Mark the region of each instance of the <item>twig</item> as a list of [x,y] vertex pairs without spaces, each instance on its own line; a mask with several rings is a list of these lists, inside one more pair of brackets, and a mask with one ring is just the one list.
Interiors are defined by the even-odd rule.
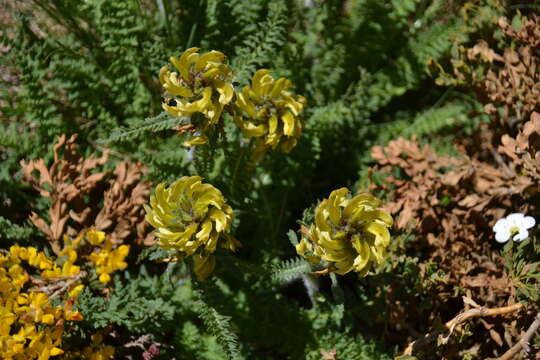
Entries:
[[145,348],[146,343],[150,341],[151,340],[151,336],[149,334],[146,334],[142,335],[135,340],[127,343],[122,346],[127,348],[131,347],[138,347],[144,350]]
[[446,323],[445,327],[449,329],[450,334],[452,333],[454,328],[459,324],[469,319],[475,317],[492,316],[501,315],[519,310],[524,306],[520,303],[516,304],[502,307],[491,309],[484,308],[482,307],[474,309],[469,310],[463,313],[459,314],[454,318]]
[[529,345],[529,341],[533,336],[540,326],[540,312],[536,315],[535,319],[521,339],[513,346],[506,352],[500,357],[496,360],[507,360],[512,359],[514,355],[516,355],[522,348],[526,352],[530,351]]
[[332,268],[325,268],[325,269],[318,271],[311,272],[311,274],[316,276],[327,275],[334,271],[333,270]]
[[[65,282],[56,283],[37,290],[37,291],[41,291],[47,293],[50,291],[55,291],[49,296],[49,300],[61,294],[67,290],[75,283],[81,279],[86,276],[86,272],[82,271],[79,274],[69,277],[70,279]],[[62,278],[67,278],[66,276]]]
[[86,273],[84,272],[82,272],[79,274],[74,278],[66,282],[64,285],[49,296],[49,299],[52,299],[68,290],[74,283],[78,281],[86,275]]
[[305,235],[309,238],[311,237],[310,231],[309,230],[306,226],[302,225],[300,228],[301,233]]
[[49,296],[49,299],[52,299],[68,290],[73,284],[81,279],[85,273],[80,273],[77,277],[66,282],[64,285]]
[[[471,318],[475,317],[494,316],[501,315],[517,311],[524,307],[521,303],[492,309],[482,307],[466,311],[456,316],[445,324],[445,328],[449,330],[446,340],[451,335],[456,326]],[[439,332],[433,332],[427,334],[422,338],[416,340],[410,343],[404,351],[402,355],[410,355],[419,348],[429,344],[439,337]]]

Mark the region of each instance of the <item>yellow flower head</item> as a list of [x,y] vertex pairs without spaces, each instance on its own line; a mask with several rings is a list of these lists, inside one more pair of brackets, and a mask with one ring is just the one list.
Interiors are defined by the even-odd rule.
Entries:
[[390,242],[390,234],[388,228],[392,226],[393,220],[387,212],[379,209],[381,202],[370,194],[361,194],[351,197],[348,188],[342,188],[332,192],[328,199],[324,199],[317,207],[315,211],[315,221],[296,247],[297,253],[314,263],[318,263],[323,260],[330,263],[334,271],[339,274],[345,274],[351,271],[359,272],[360,276],[365,276],[369,270],[372,263],[380,264],[384,259],[386,250]]
[[222,246],[233,251],[240,245],[237,240],[228,234],[234,217],[232,209],[226,202],[221,192],[211,184],[203,184],[199,175],[189,177],[183,177],[173,183],[167,188],[163,182],[156,187],[155,194],[150,197],[150,206],[144,205],[147,213],[146,220],[157,229],[156,235],[160,240],[160,245],[167,249],[177,250],[183,255],[194,255],[194,268],[198,279],[205,279],[213,270],[215,263],[213,258],[207,258],[215,251],[219,239],[223,238]]
[[113,245],[111,241],[104,232],[98,231],[91,229],[86,234],[87,241],[92,245],[97,247],[99,251],[91,253],[88,257],[90,261],[96,265],[96,272],[99,277],[100,282],[107,284],[111,279],[110,274],[117,270],[121,270],[127,267],[125,260],[129,253],[130,245],[122,245],[113,250]]
[[[0,346],[3,358],[10,359],[48,359],[64,353],[61,347],[65,321],[82,320],[82,315],[76,311],[71,311],[69,304],[73,304],[74,300],[70,293],[81,290],[83,285],[77,283],[69,292],[71,298],[65,301],[64,305],[53,305],[52,297],[62,295],[56,291],[66,285],[63,278],[58,279],[59,282],[57,288],[51,278],[44,276],[48,273],[62,276],[63,272],[48,256],[33,247],[22,247],[15,245],[7,252],[0,254],[0,319]],[[38,274],[41,282],[45,281],[46,286],[36,289],[27,286],[30,281],[36,282]]]
[[215,50],[204,54],[198,54],[199,48],[189,48],[179,58],[171,57],[170,61],[178,72],[171,72],[167,65],[161,68],[159,78],[166,92],[171,97],[161,106],[169,113],[176,116],[187,116],[197,113],[203,114],[205,118],[200,123],[194,124],[199,135],[193,137],[184,143],[185,147],[204,144],[208,141],[206,134],[210,128],[218,123],[224,106],[230,103],[234,94],[234,89],[230,81],[232,77],[232,72],[229,66],[223,63],[226,58],[224,54]]
[[246,86],[241,93],[237,94],[236,106],[239,110],[234,118],[235,122],[240,128],[245,136],[258,138],[257,149],[271,148],[275,149],[278,145],[282,151],[287,153],[295,146],[303,128],[303,122],[299,117],[306,102],[305,98],[287,91],[292,85],[291,81],[285,78],[274,79],[267,69],[261,69],[254,74],[250,86]]

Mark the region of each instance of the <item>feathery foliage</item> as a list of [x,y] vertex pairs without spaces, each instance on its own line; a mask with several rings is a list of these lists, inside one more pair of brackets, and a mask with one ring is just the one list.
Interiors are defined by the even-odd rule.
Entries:
[[[355,193],[376,185],[380,196],[390,202],[397,183],[414,183],[402,169],[387,173],[373,171],[372,147],[383,146],[399,137],[416,140],[441,152],[455,151],[452,144],[463,135],[477,134],[480,124],[489,124],[493,151],[499,138],[474,90],[464,80],[453,77],[451,67],[481,39],[498,51],[517,46],[506,41],[497,22],[500,16],[514,17],[515,28],[534,12],[501,0],[450,1],[440,0],[237,0],[225,1],[125,0],[107,1],[27,0],[6,2],[6,15],[1,17],[0,76],[0,232],[3,254],[14,243],[35,246],[49,253],[51,240],[27,219],[31,218],[40,227],[82,219],[107,233],[116,218],[144,219],[142,206],[152,193],[135,187],[138,182],[170,183],[184,176],[196,175],[218,189],[232,209],[230,233],[241,245],[232,256],[219,246],[200,247],[186,256],[162,249],[148,225],[141,220],[123,232],[137,230],[123,268],[118,270],[108,284],[101,283],[95,270],[88,270],[82,282],[85,287],[73,305],[85,319],[66,325],[66,347],[81,347],[102,334],[103,344],[117,344],[114,358],[241,359],[390,359],[412,334],[429,330],[429,324],[461,309],[461,286],[446,291],[454,294],[445,313],[430,313],[430,309],[440,305],[434,295],[444,284],[442,270],[425,259],[417,247],[431,245],[432,238],[417,233],[395,234],[390,251],[391,262],[372,269],[369,278],[359,279],[350,273],[339,278],[295,255],[296,232],[301,233],[314,221],[314,207],[334,189],[348,186]],[[257,141],[265,137],[250,128],[237,127],[242,91],[259,69],[268,69],[273,78],[285,77],[293,83],[267,110],[270,115],[284,109],[292,115],[292,95],[300,95],[294,119],[302,131],[292,137],[288,123],[273,133],[299,142],[286,153],[268,146],[255,157]],[[43,171],[53,165],[55,144],[59,135],[78,134],[77,143],[84,160],[111,149],[103,183],[112,189],[104,199],[99,188],[79,198],[68,190],[86,188],[85,180],[102,176],[91,170],[64,190],[69,197],[56,203],[47,200],[52,190]],[[189,103],[200,102],[199,112],[173,117],[166,109],[183,106],[164,93],[160,80],[160,68],[192,46],[201,54],[220,50],[226,57],[217,61],[223,74],[210,81],[194,69],[192,86],[212,89],[208,104],[200,94],[191,96]],[[208,285],[197,283],[190,275],[197,263],[192,256],[206,256],[216,250]],[[33,176],[40,172],[40,193],[21,168],[21,161],[36,160]],[[448,203],[454,194],[436,188],[433,203],[450,208],[462,206]],[[206,132],[208,144],[189,148],[181,145],[188,137]],[[404,307],[423,319],[417,324],[400,323]],[[100,209],[84,209],[90,197],[99,208],[114,203],[104,216],[94,216]],[[197,128],[203,117],[218,113],[207,129]],[[141,163],[141,175],[121,167],[126,163]],[[261,113],[262,103],[279,97],[264,95],[253,108]],[[78,235],[65,231],[57,237],[69,243]],[[181,241],[209,238],[198,230]],[[88,245],[80,245],[78,261],[90,254]],[[185,218],[185,223],[198,222],[192,208]],[[119,248],[123,240],[112,238],[110,253]],[[58,256],[58,265],[63,265],[73,253]],[[464,148],[473,146],[467,138],[459,143]],[[133,193],[140,203],[127,205]],[[473,159],[484,162],[487,150]],[[209,222],[220,223],[214,210]],[[117,169],[117,183],[108,175]],[[35,286],[50,286],[38,278]],[[502,160],[494,157],[490,164],[494,166]],[[193,204],[178,203],[178,210]]]

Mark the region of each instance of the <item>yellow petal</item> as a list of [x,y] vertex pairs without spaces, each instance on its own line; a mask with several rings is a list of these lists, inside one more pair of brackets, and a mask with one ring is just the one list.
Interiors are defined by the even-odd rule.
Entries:
[[326,220],[324,210],[326,206],[326,204],[328,200],[324,199],[319,205],[316,209],[315,214],[315,218],[316,224],[318,229],[329,232],[331,229]]
[[57,347],[53,347],[50,352],[50,356],[56,356],[64,353],[65,352],[61,349]]
[[228,104],[231,101],[234,94],[234,89],[231,84],[226,82],[222,80],[215,80],[213,81],[218,92],[220,93],[219,102],[224,105]]
[[368,210],[370,211],[365,211],[363,215],[360,220],[363,222],[369,222],[376,221],[381,223],[388,227],[392,226],[393,222],[393,220],[391,216],[386,212],[382,210]]
[[197,200],[193,206],[193,208],[195,216],[200,216],[206,213],[208,208],[208,206],[212,205],[218,208],[222,207],[221,206],[219,200],[221,200],[215,196],[217,195],[210,193],[206,193],[208,194],[205,194],[199,198]]
[[195,61],[198,56],[199,55],[195,53],[199,50],[199,48],[193,47],[183,52],[179,60],[173,57],[170,58],[171,63],[179,70],[182,76],[185,80],[190,79],[189,70],[191,63]]
[[245,121],[243,129],[242,127],[242,133],[247,137],[259,137],[265,135],[267,132],[267,125],[263,124],[256,126],[252,123],[250,122],[246,122]]
[[234,237],[231,235],[227,234],[223,234],[223,235],[225,238],[225,243],[222,244],[222,247],[226,248],[234,252],[235,251],[240,247],[242,246],[240,242]]
[[295,147],[297,143],[297,139],[293,137],[286,139],[281,145],[281,149],[284,153],[288,153]]
[[209,79],[220,74],[221,72],[220,68],[218,67],[213,67],[201,75],[203,78],[208,79]]
[[212,231],[209,236],[205,243],[205,248],[206,252],[211,253],[213,253],[216,249],[217,244],[219,236],[219,233],[215,231]]
[[353,261],[350,259],[348,259],[343,261],[335,263],[336,268],[335,272],[340,275],[344,275],[351,271],[353,268]]
[[166,78],[167,78],[169,73],[168,69],[168,65],[162,66],[159,72],[159,79],[161,84],[164,85],[166,82]]
[[80,285],[77,285],[72,289],[68,292],[69,297],[74,298],[78,296],[83,289],[84,291],[84,285],[82,284],[78,284]]
[[366,266],[369,264],[370,256],[370,250],[369,245],[366,241],[362,241],[359,236],[354,236],[352,240],[354,247],[358,254],[355,258],[354,263],[354,267],[357,272],[362,270]]
[[225,230],[226,230],[228,224],[227,223],[227,217],[223,211],[214,208],[212,209],[211,209],[208,216],[211,220],[215,222],[215,227],[217,232],[221,232]]
[[184,232],[180,231],[172,231],[167,228],[160,228],[157,230],[159,230],[157,234],[156,235],[161,239],[170,242],[175,242],[179,239],[184,235]]
[[192,137],[188,140],[183,142],[182,145],[186,147],[190,147],[194,146],[203,145],[208,143],[208,139],[206,135],[199,135],[201,136],[196,136]]
[[226,56],[222,53],[217,51],[210,51],[210,52],[200,55],[195,64],[195,72],[199,72],[205,68],[209,61],[210,62],[216,62],[220,63],[224,61]]
[[284,127],[283,131],[285,135],[290,136],[293,134],[295,125],[295,117],[289,112],[287,112],[281,117],[284,125]]
[[190,97],[194,96],[193,95],[192,91],[186,87],[181,85],[176,77],[176,73],[172,73],[166,80],[164,87],[168,93],[175,96]]
[[294,115],[297,116],[301,113],[303,109],[303,97],[299,97],[295,98],[292,96],[288,95],[284,95],[283,98],[285,101],[285,106],[289,108]]
[[370,194],[360,194],[355,196],[350,200],[345,208],[343,213],[345,217],[350,217],[359,207],[363,205],[367,205],[373,208],[380,206],[380,201]]
[[[252,86],[251,86],[257,98],[260,98],[261,95],[262,87],[264,84],[262,80],[267,74],[269,74],[270,70],[266,69],[261,69],[257,71],[256,72],[252,79]],[[266,83],[268,83],[268,79],[269,78],[264,79],[267,81]],[[272,79],[271,76],[270,79]]]
[[277,128],[278,122],[278,120],[276,116],[274,115],[272,115],[269,120],[269,132],[270,134],[275,133]]
[[285,78],[279,78],[273,85],[270,94],[270,98],[274,99],[280,96],[283,89],[290,87],[292,85],[290,81]]
[[248,116],[252,118],[256,118],[257,112],[257,111],[254,104],[250,101],[245,88],[244,87],[244,91],[241,93],[237,94],[237,106],[248,114]]
[[215,265],[215,256],[202,256],[197,254],[193,256],[194,264],[194,270],[196,277],[198,281],[204,281],[211,274],[214,269]]
[[213,227],[211,221],[204,221],[201,226],[201,230],[196,234],[196,238],[201,242],[203,242],[203,243],[207,241],[213,229]]
[[378,246],[371,246],[370,248],[371,256],[376,262],[380,264],[384,260],[386,252],[386,247]]
[[387,227],[385,225],[375,222],[370,222],[365,229],[365,231],[375,235],[375,246],[381,246],[385,247],[389,245],[390,241],[390,234]]
[[50,314],[46,314],[42,316],[41,322],[47,324],[53,324],[54,320],[54,315]]
[[191,114],[196,111],[187,111],[177,107],[170,106],[164,103],[162,103],[162,107],[165,111],[174,116],[184,116],[191,115]]
[[204,89],[201,95],[202,97],[198,100],[191,103],[187,103],[180,105],[179,103],[176,107],[183,112],[191,114],[195,112],[204,112],[208,107],[211,103],[212,89],[208,87]]
[[274,80],[272,76],[268,74],[265,74],[260,80],[259,94],[259,97],[266,96],[268,96],[273,88]]
[[99,277],[99,281],[104,284],[107,284],[111,279],[110,275],[106,273],[102,273]]

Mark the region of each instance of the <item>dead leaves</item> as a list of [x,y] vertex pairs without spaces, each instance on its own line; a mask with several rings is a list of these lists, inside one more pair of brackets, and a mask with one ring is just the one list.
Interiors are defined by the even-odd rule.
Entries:
[[[374,191],[383,191],[390,196],[386,208],[395,217],[395,228],[400,232],[415,232],[416,240],[407,245],[412,253],[422,254],[419,265],[435,262],[445,275],[445,282],[431,288],[438,300],[430,312],[444,316],[446,310],[443,305],[458,292],[464,291],[477,301],[488,306],[502,306],[515,297],[512,280],[506,272],[500,252],[496,248],[492,228],[496,221],[512,212],[522,212],[533,216],[538,211],[540,182],[540,114],[533,112],[516,137],[505,135],[500,139],[486,127],[480,129],[478,137],[462,141],[459,147],[462,156],[437,155],[430,146],[421,146],[415,137],[410,140],[400,138],[390,142],[386,147],[374,147],[371,154],[378,164],[373,171],[380,174],[400,174],[386,177],[382,184],[372,185]],[[504,339],[518,336],[516,329],[509,325],[499,324],[497,328],[487,329],[493,340],[500,345],[504,333]]]
[[484,79],[476,84],[477,90],[488,98],[485,107],[485,111],[498,117],[509,125],[522,122],[529,117],[533,111],[540,111],[540,58],[538,54],[540,39],[540,16],[535,16],[523,23],[519,32],[512,28],[503,17],[499,21],[499,25],[510,40],[518,44],[517,46],[507,47],[501,56],[493,50],[488,48],[487,43],[481,42],[468,51],[469,60],[474,60],[479,54],[482,60],[491,64]]
[[[476,93],[478,101],[484,105],[484,111],[492,116],[503,128],[512,129],[526,121],[532,113],[540,111],[540,16],[535,15],[528,18],[520,19],[521,25],[519,30],[514,29],[503,17],[498,20],[498,25],[504,35],[503,39],[491,38],[480,40],[472,47],[468,47],[461,45],[454,50],[455,56],[449,61],[452,65],[451,73],[447,73],[441,64],[433,60],[428,63],[428,70],[437,75],[436,84],[470,87]],[[501,44],[497,49],[496,44]]]
[[20,161],[24,171],[24,180],[33,186],[42,196],[50,198],[51,202],[48,213],[49,222],[35,213],[31,214],[30,220],[47,235],[55,252],[60,251],[63,234],[74,237],[91,228],[106,232],[115,243],[120,243],[128,240],[142,242],[148,234],[142,206],[147,200],[151,185],[140,180],[146,170],[141,164],[124,162],[118,163],[114,172],[100,171],[100,167],[107,162],[109,153],[105,152],[99,157],[82,158],[77,151],[76,134],[68,138],[62,134],[54,148],[54,162],[48,169],[43,159],[33,160],[28,162]]

